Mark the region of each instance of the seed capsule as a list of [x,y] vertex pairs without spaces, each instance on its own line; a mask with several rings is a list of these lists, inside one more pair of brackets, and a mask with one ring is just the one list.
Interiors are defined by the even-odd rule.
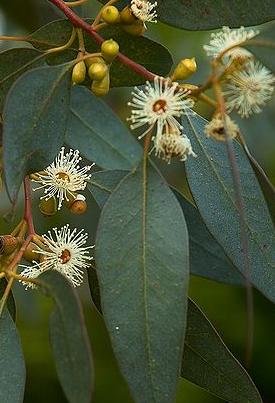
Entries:
[[89,68],[88,72],[89,76],[92,80],[101,80],[105,77],[108,72],[108,68],[105,63],[93,63]]
[[146,29],[145,26],[142,21],[138,20],[136,20],[133,24],[129,25],[122,25],[122,29],[126,32],[134,36],[139,36],[143,35]]
[[102,80],[99,81],[95,80],[93,81],[91,89],[93,93],[97,96],[103,96],[109,93],[110,82],[109,71]]
[[4,236],[0,236],[0,254],[3,255],[8,255],[15,251],[19,244],[19,243],[18,239],[10,235],[2,235]]
[[123,24],[125,24],[130,25],[134,23],[137,19],[133,14],[130,9],[129,6],[126,6],[120,13],[120,19]]
[[110,39],[105,41],[104,41],[101,46],[101,52],[104,59],[108,62],[112,62],[119,52],[119,46],[117,42],[112,39]]
[[118,10],[115,6],[106,6],[108,7],[104,7],[101,13],[101,17],[104,21],[105,22],[109,24],[114,24],[119,22],[120,20],[120,14]]
[[57,202],[55,197],[52,197],[47,200],[43,198],[39,204],[39,209],[41,213],[45,216],[52,216],[56,214],[57,212]]
[[184,59],[180,61],[180,62],[175,69],[171,78],[173,82],[174,81],[179,80],[183,80],[189,77],[196,72],[197,68],[197,66],[195,58],[190,58],[192,59]]
[[24,252],[23,257],[23,258],[29,262],[38,261],[39,261],[40,257],[40,254],[35,252],[33,251],[35,251],[37,247],[36,246],[32,241],[27,247]]
[[73,84],[80,84],[85,80],[86,74],[86,65],[84,61],[82,60],[75,65],[72,72],[72,80]]

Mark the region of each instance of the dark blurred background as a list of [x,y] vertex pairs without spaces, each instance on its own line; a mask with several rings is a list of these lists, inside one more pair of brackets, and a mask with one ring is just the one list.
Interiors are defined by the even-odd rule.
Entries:
[[[21,285],[15,285],[18,316],[17,320],[27,365],[27,379],[25,403],[62,403],[66,401],[58,382],[49,344],[47,324],[52,301],[34,291],[25,291]],[[228,346],[238,359],[242,362],[244,354],[245,324],[246,319],[245,294],[243,290],[235,287],[219,284],[200,278],[191,278],[190,295],[201,307],[214,324]],[[113,402],[126,403],[132,402],[128,389],[118,369],[102,319],[93,306],[86,281],[80,292],[84,307],[95,363],[95,386],[93,403],[109,403]],[[275,351],[275,307],[255,290],[255,338],[252,367],[249,371],[260,391],[265,403],[275,403],[274,365]],[[62,17],[46,0],[0,0],[0,35],[23,35],[34,30],[50,20]],[[191,81],[197,84],[203,82],[209,70],[209,64],[201,47],[209,39],[209,32],[191,32],[175,29],[159,23],[150,25],[146,35],[168,47],[176,63],[182,58],[195,56],[198,64],[198,71]],[[252,153],[261,164],[274,184],[275,181],[275,132],[275,97],[262,113],[242,123],[243,133]],[[88,226],[92,243],[100,211],[91,197],[88,211],[85,217],[73,217],[62,210],[55,218],[43,218],[35,206],[35,219],[37,230],[42,233],[53,226],[69,222],[80,227]],[[176,403],[217,403],[222,401],[186,381],[180,380],[178,390]],[[125,106],[130,95],[130,88],[112,90],[106,100],[123,119],[130,113]],[[169,166],[159,163],[160,167],[169,181],[181,190],[186,189],[183,165],[175,162]],[[7,214],[11,207],[3,190],[0,194],[0,233],[7,233],[14,225]],[[98,9],[98,3],[94,0],[89,0],[90,5],[79,7],[78,12],[85,17],[93,17]],[[21,43],[11,42],[0,43],[0,51],[12,46],[25,46]],[[198,111],[207,118],[211,112],[203,105],[198,105]],[[259,28],[264,31],[270,29],[271,24],[265,24]],[[21,203],[19,199],[18,206],[18,219],[20,216]],[[271,56],[274,65],[275,53]]]

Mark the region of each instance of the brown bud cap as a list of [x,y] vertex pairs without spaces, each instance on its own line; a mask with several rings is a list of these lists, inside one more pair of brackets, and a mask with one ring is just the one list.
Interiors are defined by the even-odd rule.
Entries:
[[75,200],[71,205],[69,209],[73,214],[80,215],[85,213],[87,209],[87,205],[86,200],[84,196],[80,194],[78,194]]
[[8,255],[15,251],[19,244],[19,243],[18,239],[10,235],[2,235],[4,236],[0,236],[0,254],[3,255]]
[[57,212],[57,202],[55,197],[54,196],[46,200],[47,199],[42,199],[39,204],[39,209],[41,213],[45,216],[52,216],[56,214]]
[[28,261],[28,262],[39,261],[40,258],[40,254],[35,252],[36,248],[37,248],[35,244],[32,241],[27,247],[24,252],[23,257],[24,259]]
[[111,39],[104,41],[101,46],[101,52],[103,57],[107,62],[111,63],[118,54],[119,52],[119,46],[117,42],[112,39]]
[[97,96],[103,96],[109,93],[110,82],[109,71],[102,80],[99,81],[95,80],[93,81],[91,89],[93,93]]
[[172,80],[173,81],[186,79],[196,72],[197,68],[197,66],[195,58],[190,58],[192,59],[184,59],[180,61],[180,62],[175,69],[171,78]]
[[143,35],[146,29],[142,21],[138,20],[136,20],[133,24],[129,25],[122,25],[123,30],[128,33],[134,36],[139,36]]
[[115,6],[107,6],[105,7],[104,7],[101,13],[101,18],[108,24],[115,24],[119,22],[120,20],[120,14],[118,10]]
[[130,25],[134,23],[137,19],[133,14],[129,6],[126,6],[120,13],[120,20],[122,24],[125,24]]
[[101,80],[105,77],[108,72],[108,68],[106,64],[104,63],[93,63],[89,68],[88,72],[89,76],[92,80]]
[[80,84],[85,80],[86,74],[86,65],[84,61],[82,60],[75,65],[72,72],[72,83],[75,84]]

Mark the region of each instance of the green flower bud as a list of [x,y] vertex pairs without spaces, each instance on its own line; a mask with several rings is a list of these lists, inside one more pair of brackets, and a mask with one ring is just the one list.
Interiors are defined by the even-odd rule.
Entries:
[[103,96],[109,93],[110,82],[109,71],[102,80],[99,81],[95,80],[93,81],[91,89],[93,93],[97,96]]
[[120,14],[118,10],[115,6],[106,6],[108,7],[104,7],[101,13],[101,17],[104,21],[105,22],[109,24],[114,24],[119,22],[120,20]]
[[117,42],[112,39],[110,39],[105,41],[104,41],[101,46],[101,52],[104,59],[108,62],[112,62],[119,52],[119,46]]
[[84,61],[82,60],[75,65],[72,72],[72,83],[75,84],[80,84],[85,80],[86,74],[86,65]]
[[88,73],[89,77],[93,80],[101,80],[105,77],[108,72],[108,68],[105,63],[93,63],[89,68]]
[[180,61],[180,62],[175,69],[171,77],[172,81],[181,80],[183,80],[189,77],[196,72],[197,68],[197,66],[195,58],[190,58],[192,59],[184,59]]

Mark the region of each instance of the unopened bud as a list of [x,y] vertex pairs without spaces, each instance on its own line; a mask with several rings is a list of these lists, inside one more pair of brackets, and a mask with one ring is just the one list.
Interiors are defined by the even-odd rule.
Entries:
[[89,68],[88,72],[89,76],[92,80],[101,80],[105,77],[108,72],[108,68],[105,63],[93,63]]
[[192,59],[184,59],[180,61],[180,62],[175,69],[171,78],[172,80],[173,81],[186,79],[196,72],[197,68],[197,66],[195,58],[190,58]]
[[87,209],[87,205],[86,200],[84,196],[80,194],[78,194],[75,200],[71,205],[69,209],[73,214],[80,215],[85,213]]
[[73,84],[80,84],[85,80],[86,74],[86,65],[84,61],[82,60],[75,65],[72,72],[72,80]]
[[105,41],[104,41],[101,46],[101,52],[104,59],[108,62],[112,62],[119,52],[119,46],[117,42],[112,39],[110,39]]
[[123,30],[128,33],[134,36],[139,36],[143,35],[146,29],[144,23],[140,20],[136,20],[133,24],[129,25],[122,25]]
[[99,81],[95,80],[93,81],[91,89],[93,93],[97,96],[103,96],[108,94],[110,86],[110,82],[109,71],[102,80]]
[[102,63],[104,64],[105,62],[103,58],[99,56],[92,56],[85,59],[85,63],[87,67],[88,70],[90,66],[95,63]]
[[101,13],[101,17],[104,21],[105,22],[109,24],[114,24],[119,22],[120,20],[120,14],[118,10],[115,6],[106,6],[108,7],[104,7]]
[[24,252],[23,257],[23,258],[29,262],[38,261],[39,261],[40,255],[37,251],[36,253],[35,251],[37,247],[32,241],[27,247]]
[[2,235],[4,236],[0,236],[0,254],[3,255],[8,255],[15,251],[19,244],[19,243],[18,239],[10,235]]
[[39,209],[41,213],[45,216],[52,216],[56,214],[57,212],[57,202],[55,197],[54,196],[50,198],[46,200],[47,199],[42,199],[39,204]]
[[134,23],[137,19],[133,14],[129,6],[126,6],[120,13],[120,19],[122,23],[122,24],[126,24],[130,25]]

